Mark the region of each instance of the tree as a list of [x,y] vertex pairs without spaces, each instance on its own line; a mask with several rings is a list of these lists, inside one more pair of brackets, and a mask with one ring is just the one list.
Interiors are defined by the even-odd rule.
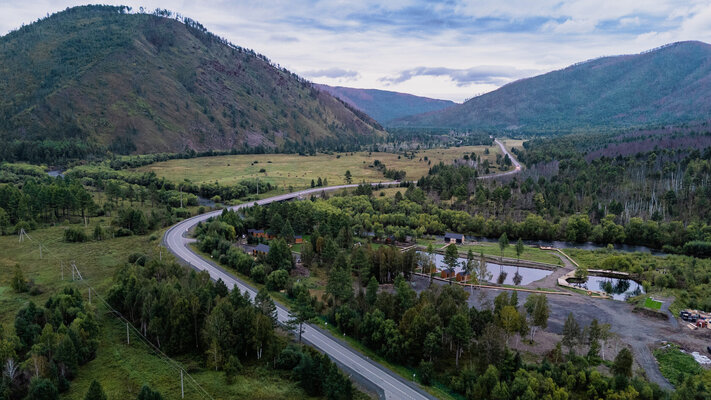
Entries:
[[29,291],[29,285],[23,274],[22,270],[18,264],[16,264],[14,273],[13,277],[11,281],[11,286],[16,293],[21,293]]
[[377,297],[379,285],[377,279],[372,275],[367,285],[366,294],[366,301],[369,306],[374,306],[377,300]]
[[273,291],[277,291],[281,290],[285,288],[288,282],[289,278],[289,274],[286,270],[281,269],[270,272],[266,279],[266,283],[267,289]]
[[59,393],[55,385],[50,380],[43,378],[33,378],[30,384],[29,390],[26,398],[34,400],[59,400]]
[[625,347],[618,354],[615,358],[612,368],[612,372],[617,375],[628,377],[632,377],[633,356],[630,350]]
[[350,267],[345,263],[336,263],[333,267],[328,277],[326,288],[326,293],[332,295],[336,301],[336,304],[343,304],[352,298],[353,294],[353,290]]
[[542,294],[533,294],[528,297],[524,306],[530,319],[530,340],[533,341],[537,328],[546,329],[550,311],[546,295]]
[[498,243],[501,251],[501,260],[503,263],[503,254],[505,250],[509,247],[509,241],[507,236],[505,232],[500,236]]
[[459,265],[458,252],[457,247],[451,243],[447,247],[444,258],[444,262],[449,268],[454,269]]
[[524,243],[523,243],[521,238],[519,238],[516,244],[515,248],[517,256],[517,259],[520,260],[521,255],[524,253],[525,249]]
[[587,356],[589,360],[597,359],[599,357],[600,347],[600,342],[601,328],[598,321],[595,317],[589,326],[588,331],[588,336],[589,350]]
[[580,327],[578,323],[572,313],[569,313],[565,321],[563,328],[563,337],[562,341],[563,345],[567,347],[570,353],[574,353],[574,348],[577,344],[579,339],[580,333]]
[[459,358],[463,351],[465,346],[467,346],[471,337],[472,332],[469,323],[469,319],[467,315],[460,313],[456,313],[451,319],[446,331],[455,345],[456,356],[455,356],[457,368],[458,366]]
[[307,323],[316,317],[316,312],[311,302],[311,298],[308,291],[301,291],[297,297],[295,305],[290,312],[290,318],[287,323],[291,330],[298,329],[299,344],[301,341],[303,330],[303,324]]
[[138,395],[137,400],[163,400],[162,396],[159,392],[152,390],[149,386],[145,385],[144,385]]
[[271,319],[274,325],[278,324],[277,323],[277,309],[275,304],[268,292],[265,288],[261,288],[258,292],[254,299],[254,304],[257,309],[263,314]]
[[504,330],[506,334],[506,340],[507,346],[510,335],[518,331],[520,324],[520,317],[518,312],[514,306],[508,305],[502,308],[499,314],[499,318],[501,325]]
[[351,184],[352,182],[352,176],[350,170],[347,170],[345,173],[345,180],[347,184]]
[[88,390],[83,400],[107,400],[107,396],[106,396],[100,383],[95,380],[93,380],[90,385]]
[[281,229],[281,235],[287,243],[293,243],[295,234],[291,224],[289,220],[287,219]]
[[490,281],[492,279],[493,275],[488,269],[487,263],[484,255],[482,251],[479,258],[480,259],[475,271],[476,278],[477,284],[483,284]]

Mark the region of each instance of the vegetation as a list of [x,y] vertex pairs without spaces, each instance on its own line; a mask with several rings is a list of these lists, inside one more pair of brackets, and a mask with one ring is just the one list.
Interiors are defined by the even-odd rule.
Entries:
[[9,145],[0,149],[0,160],[22,160],[53,163],[104,155],[107,150],[117,154],[161,151],[182,152],[185,145],[194,150],[221,148],[277,148],[288,151],[310,152],[323,147],[349,146],[354,147],[379,141],[384,135],[381,126],[364,114],[314,87],[308,82],[251,50],[230,43],[212,34],[196,21],[162,10],[151,13],[130,13],[131,8],[123,6],[83,6],[68,9],[27,25],[0,38],[0,57],[4,60],[0,83],[0,138]]
[[[708,120],[710,104],[697,95],[699,89],[708,87],[701,77],[710,72],[706,63],[711,52],[711,46],[701,42],[679,42],[639,54],[600,58],[575,64],[569,67],[506,85],[494,91],[473,98],[464,103],[438,111],[403,118],[390,123],[396,126],[468,130],[495,132],[507,131],[516,134],[557,134],[575,131],[585,132],[655,125],[661,126],[692,122],[703,122]],[[689,98],[691,92],[694,106],[684,101]]]
[[658,362],[662,374],[675,386],[679,387],[691,377],[699,376],[703,370],[690,354],[681,351],[676,345],[671,344],[655,350],[654,355]]

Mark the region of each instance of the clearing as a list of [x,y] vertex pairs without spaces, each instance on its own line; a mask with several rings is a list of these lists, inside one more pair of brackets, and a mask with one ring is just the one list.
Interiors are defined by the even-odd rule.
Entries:
[[[226,185],[236,183],[242,180],[259,178],[285,189],[290,187],[294,190],[310,187],[312,180],[316,181],[319,177],[328,180],[328,185],[346,184],[344,174],[348,169],[352,175],[352,183],[358,183],[363,181],[374,182],[386,180],[381,171],[373,166],[374,161],[378,160],[390,169],[407,171],[406,180],[416,180],[428,173],[430,167],[440,162],[450,163],[466,154],[476,153],[493,164],[501,150],[496,143],[492,146],[469,146],[429,149],[416,151],[413,159],[402,154],[375,152],[366,152],[319,154],[312,156],[302,156],[295,154],[266,154],[217,156],[188,159],[178,159],[155,163],[134,170],[140,172],[154,172],[159,176],[174,182],[180,182],[187,179],[194,183],[215,182]],[[488,147],[489,155],[483,154]]]

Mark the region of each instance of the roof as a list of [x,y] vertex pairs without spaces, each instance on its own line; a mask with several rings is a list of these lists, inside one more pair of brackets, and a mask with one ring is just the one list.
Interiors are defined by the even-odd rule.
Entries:
[[463,271],[458,273],[457,274],[457,275],[464,276],[470,276],[471,274],[471,273]]
[[302,235],[296,235],[295,234],[294,239],[302,239]]
[[448,232],[443,236],[446,238],[456,238],[463,239],[464,235],[463,234]]
[[443,270],[443,272],[452,273],[454,273],[454,269],[450,268],[447,268]]
[[254,251],[268,253],[271,247],[265,244],[258,244],[254,249],[256,250]]
[[264,230],[262,229],[248,229],[248,233],[264,233]]

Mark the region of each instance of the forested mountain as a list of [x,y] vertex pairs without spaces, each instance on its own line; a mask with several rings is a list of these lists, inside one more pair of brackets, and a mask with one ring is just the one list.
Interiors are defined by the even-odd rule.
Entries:
[[396,92],[373,89],[362,89],[343,87],[339,86],[335,87],[321,84],[315,84],[318,88],[325,91],[347,103],[365,112],[380,123],[386,125],[392,120],[417,114],[440,110],[457,104],[448,100],[443,100],[417,96],[409,94]]
[[416,127],[442,127],[464,129],[499,130],[504,129],[524,133],[554,133],[577,130],[648,126],[657,124],[674,124],[692,121],[705,121],[711,119],[711,98],[707,95],[711,89],[711,45],[700,42],[679,42],[637,55],[627,55],[601,58],[573,65],[564,69],[511,83],[495,91],[474,98],[462,104],[439,111],[404,118],[393,122],[393,125]]
[[67,9],[0,37],[0,138],[6,142],[17,141],[10,149],[25,159],[32,159],[35,151],[57,152],[56,148],[64,146],[64,152],[79,155],[108,149],[118,153],[242,148],[259,146],[291,149],[307,144],[371,142],[373,137],[384,134],[379,125],[363,113],[313,87],[311,83],[273,64],[264,56],[232,44],[212,34],[197,22],[162,11],[151,14],[132,14],[127,7],[85,6]]

